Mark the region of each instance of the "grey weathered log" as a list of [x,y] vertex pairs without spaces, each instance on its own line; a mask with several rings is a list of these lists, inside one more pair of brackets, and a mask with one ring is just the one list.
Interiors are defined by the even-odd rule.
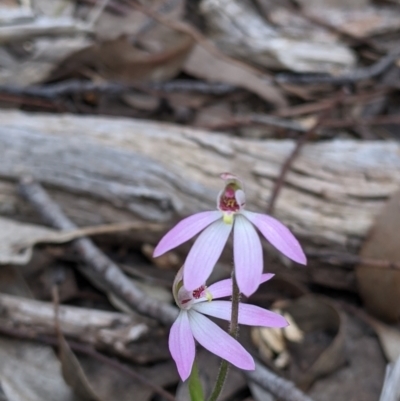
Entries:
[[[61,305],[58,316],[61,329],[64,335],[75,340],[92,345],[101,350],[108,350],[119,356],[136,361],[135,355],[129,349],[129,343],[138,340],[148,333],[149,329],[148,322],[143,317],[133,314],[127,314]],[[52,303],[36,301],[31,299],[0,294],[0,323],[1,327],[22,329],[33,334],[41,334],[53,336],[55,332],[54,321],[54,307]]]
[[[224,171],[233,171],[245,181],[248,209],[263,212],[282,164],[293,148],[294,140],[252,140],[230,137],[215,133],[162,123],[126,119],[82,116],[30,114],[13,111],[0,111],[0,144],[1,153],[0,174],[0,214],[27,220],[32,219],[32,212],[16,196],[14,183],[22,174],[29,174],[41,182],[78,226],[132,220],[135,216],[147,221],[166,222],[197,212],[215,208],[215,199],[222,184],[217,175]],[[400,187],[400,145],[395,142],[336,140],[305,146],[286,178],[285,185],[276,204],[276,216],[289,226],[305,245],[317,247],[328,245],[330,249],[355,251],[365,236],[384,203]]]

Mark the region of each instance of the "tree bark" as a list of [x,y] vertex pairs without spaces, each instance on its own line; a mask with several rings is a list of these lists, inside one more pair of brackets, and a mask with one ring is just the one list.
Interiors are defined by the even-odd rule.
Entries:
[[[0,146],[2,156],[0,164],[0,214],[32,222],[33,211],[16,195],[15,182],[21,175],[29,174],[42,183],[71,219],[79,226],[139,219],[150,221],[171,223],[190,214],[215,208],[216,197],[222,184],[218,176],[221,172],[230,171],[241,177],[246,185],[247,209],[260,212],[265,211],[270,194],[283,163],[296,144],[291,140],[255,140],[228,136],[169,124],[129,119],[86,116],[30,114],[16,111],[0,111]],[[275,216],[289,226],[307,249],[318,249],[343,250],[355,253],[385,202],[400,186],[400,145],[394,142],[335,140],[305,145],[286,178],[275,208]],[[154,243],[159,239],[159,235],[150,233],[146,239]]]

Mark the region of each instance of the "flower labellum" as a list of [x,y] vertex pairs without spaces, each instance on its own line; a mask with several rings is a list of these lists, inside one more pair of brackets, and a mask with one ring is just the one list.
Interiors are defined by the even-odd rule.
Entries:
[[263,269],[263,259],[262,246],[255,226],[270,243],[287,257],[300,264],[306,264],[306,257],[299,243],[290,230],[277,220],[267,215],[255,213],[244,210],[246,199],[243,184],[236,176],[230,173],[224,173],[220,176],[225,182],[225,186],[218,196],[217,203],[217,210],[202,212],[188,217],[181,221],[162,238],[154,251],[154,258],[180,245],[200,233],[186,258],[183,276],[185,288],[192,291],[200,287],[210,275],[233,229],[234,251],[234,261],[236,277],[240,291],[248,297],[257,290]]
[[[215,317],[229,321],[231,317],[232,302],[216,299],[232,295],[232,279],[226,279],[211,285],[207,288],[205,284],[192,291],[187,291],[183,285],[182,268],[178,273],[173,285],[173,292],[175,300],[180,309],[179,315],[171,328],[169,339],[169,348],[178,370],[180,376],[183,381],[189,377],[195,357],[195,340],[209,351],[226,360],[239,368],[246,370],[254,370],[255,366],[252,356],[245,350],[241,344],[204,315]],[[288,324],[285,318],[278,314],[253,305],[245,304],[239,304],[239,324],[269,327],[286,327]],[[272,278],[274,274],[263,274],[259,280],[260,284]]]

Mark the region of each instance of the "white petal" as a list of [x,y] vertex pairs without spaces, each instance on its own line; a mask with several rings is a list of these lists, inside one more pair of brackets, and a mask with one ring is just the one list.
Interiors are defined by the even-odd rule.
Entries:
[[263,269],[263,258],[261,242],[255,229],[251,223],[243,216],[239,214],[235,217],[234,238],[234,258],[236,278],[240,291],[247,296],[249,296],[256,291],[260,283],[260,279]]
[[183,275],[184,279],[184,285],[187,290],[192,291],[204,285],[221,254],[232,229],[232,225],[224,223],[222,219],[215,222],[205,229],[196,240],[187,257],[185,262]]

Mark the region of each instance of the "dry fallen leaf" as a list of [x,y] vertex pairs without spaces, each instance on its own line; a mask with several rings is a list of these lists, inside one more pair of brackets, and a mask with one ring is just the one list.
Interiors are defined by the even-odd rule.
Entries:
[[87,401],[101,401],[101,399],[95,392],[88,380],[78,360],[70,348],[64,337],[63,337],[61,333],[59,335],[60,355],[63,377],[68,384],[81,399]]
[[[397,322],[400,316],[400,270],[359,265],[356,269],[356,274],[359,291],[367,309],[372,314],[380,318],[389,322]],[[384,260],[392,262],[400,262],[400,192],[392,196],[376,219],[374,225],[362,247],[360,253],[361,258]]]
[[280,369],[289,367],[290,379],[297,383],[300,388],[307,389],[320,377],[333,372],[343,365],[345,361],[344,344],[344,331],[342,319],[340,313],[329,301],[324,298],[312,295],[305,295],[293,301],[280,301],[279,306],[285,316],[289,317],[293,324],[291,331],[277,329],[253,328],[251,332],[253,342],[266,362],[270,362],[275,354],[274,365]]
[[[298,326],[305,334],[305,341],[300,344],[291,343],[291,349],[296,348],[300,358],[305,360],[300,366],[294,367],[293,372],[295,381],[300,387],[305,389],[309,388],[314,381],[321,377],[333,372],[343,365],[346,362],[345,351],[344,325],[341,315],[334,305],[324,298],[319,296],[311,295],[306,295],[290,303],[284,310],[291,315]],[[312,335],[315,333],[322,333],[329,334],[330,342],[326,345],[321,339],[321,345],[322,351],[316,353],[313,359],[310,358],[310,349],[316,345],[314,339],[312,344],[307,344],[306,339],[307,333]],[[308,364],[307,368],[302,364]]]
[[32,246],[26,246],[27,243],[33,244],[36,240],[56,234],[56,231],[42,226],[38,226],[16,222],[12,220],[4,218],[0,218],[0,264],[26,264],[30,259],[32,255]]
[[156,224],[150,224],[139,222],[132,222],[103,225],[62,232],[42,226],[22,223],[6,218],[0,217],[0,264],[26,264],[31,259],[33,246],[39,243],[61,243],[68,242],[79,237],[125,231],[132,229],[146,229],[158,231],[163,230],[163,226]]
[[196,45],[185,63],[184,68],[185,72],[199,78],[209,81],[228,83],[246,89],[278,107],[286,105],[286,100],[280,91],[267,76],[260,73],[258,75],[252,67],[247,68],[221,58],[217,58],[215,54],[212,54],[202,46]]
[[176,76],[180,71],[193,46],[193,39],[187,35],[171,32],[163,48],[154,53],[149,53],[134,46],[125,36],[115,39],[96,44],[77,53],[63,62],[53,73],[51,79],[59,78],[84,69],[92,69],[99,73],[102,78],[129,84],[140,82],[157,82],[169,80]]
[[395,362],[400,356],[400,332],[399,328],[393,327],[383,323],[375,319],[370,317],[367,322],[372,326],[376,333],[378,337],[385,355],[389,362]]
[[[291,329],[275,329],[254,327],[251,332],[252,339],[265,361],[272,361],[277,368],[289,368],[291,377],[301,388],[307,389],[320,377],[333,372],[345,363],[343,324],[339,311],[328,301],[321,297],[310,295],[305,295],[293,301],[281,301],[277,303],[283,311],[284,316],[288,318],[291,323]],[[325,342],[329,336],[329,343]]]

